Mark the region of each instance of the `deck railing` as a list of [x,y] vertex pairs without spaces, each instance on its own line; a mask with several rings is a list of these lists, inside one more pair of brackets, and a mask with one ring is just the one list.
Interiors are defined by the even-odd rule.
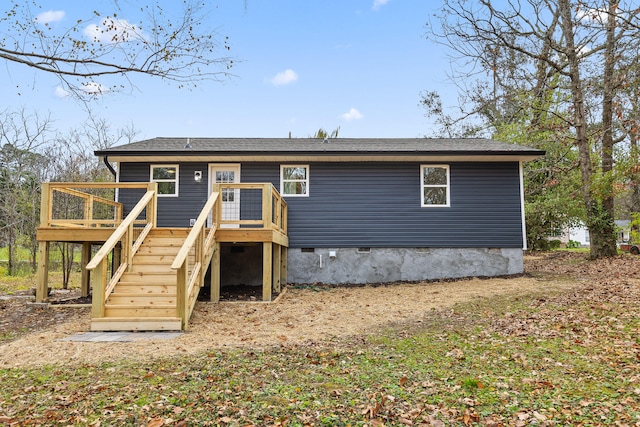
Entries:
[[[105,302],[124,272],[131,268],[133,257],[141,245],[144,239],[151,229],[156,227],[156,190],[148,190],[127,216],[119,225],[86,266],[87,271],[95,270],[92,279],[93,292],[92,299],[92,318],[104,318],[105,308]],[[114,249],[119,242],[121,246],[121,256],[120,264],[112,275],[111,279],[107,282],[107,264],[108,256]],[[146,211],[146,223],[140,232],[134,232],[134,224],[143,211]]]
[[[197,299],[199,289],[204,285],[204,279],[207,267],[212,258],[216,246],[215,233],[218,225],[214,222],[207,230],[207,222],[211,215],[219,209],[219,193],[213,192],[203,208],[171,266],[172,270],[177,270],[177,286],[176,290],[177,316],[182,319],[182,329],[187,330],[188,321]],[[189,262],[189,253],[196,253],[191,266]]]
[[[131,268],[134,256],[151,229],[156,228],[157,200],[157,183],[42,183],[42,210],[40,227],[57,229],[68,228],[100,229],[113,228],[113,232],[86,266],[86,271],[91,271],[92,294],[92,318],[105,318],[105,303],[123,274]],[[182,319],[182,328],[186,329],[207,269],[219,244],[216,239],[216,231],[222,228],[245,228],[251,230],[268,230],[287,235],[287,203],[271,183],[226,183],[213,185],[212,192],[171,266],[177,273],[176,304],[176,316]],[[123,220],[124,205],[103,195],[110,193],[113,198],[117,189],[126,189],[126,198],[139,200]],[[57,201],[68,202],[69,197],[75,201],[70,215],[63,215],[64,210],[53,206],[59,194],[65,195]],[[212,274],[219,274],[219,257],[217,264],[212,267]],[[111,273],[109,275],[109,254],[114,262]]]
[[[119,189],[130,189],[151,190],[156,188],[156,183],[105,183],[54,182],[42,183],[41,198],[41,208],[40,227],[51,228],[115,228],[121,223],[123,215],[123,204],[113,200],[115,192]],[[110,198],[105,197],[108,194]]]
[[271,183],[224,183],[213,185],[213,191],[220,194],[221,203],[216,213],[215,223],[219,224],[219,228],[259,228],[276,230],[286,234],[287,228],[288,210],[286,202]]

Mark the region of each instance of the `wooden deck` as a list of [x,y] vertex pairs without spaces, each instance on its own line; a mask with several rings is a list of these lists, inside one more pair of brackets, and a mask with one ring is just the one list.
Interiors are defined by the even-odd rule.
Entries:
[[[216,302],[220,299],[220,246],[225,243],[245,243],[262,244],[262,301],[270,301],[273,292],[279,292],[282,284],[286,282],[287,234],[287,205],[271,184],[232,184],[216,185],[192,228],[159,228],[156,222],[157,191],[155,183],[43,183],[41,225],[37,231],[39,250],[38,285],[36,291],[36,301],[43,302],[47,299],[49,246],[52,241],[82,243],[82,261],[83,269],[81,291],[84,296],[92,294],[92,330],[186,330],[200,288],[205,285],[205,275],[211,267],[210,300]],[[246,191],[260,195],[257,209],[261,217],[257,219],[255,205],[251,219],[243,219],[239,214],[233,218],[223,212],[223,204],[219,195],[226,191]],[[139,190],[143,195],[134,207],[128,206],[129,214],[123,219],[124,205],[94,193],[114,192],[124,188]],[[68,204],[71,198],[76,209],[60,209],[55,205],[62,200]],[[92,258],[92,247],[102,245]],[[58,212],[66,212],[63,218]]]

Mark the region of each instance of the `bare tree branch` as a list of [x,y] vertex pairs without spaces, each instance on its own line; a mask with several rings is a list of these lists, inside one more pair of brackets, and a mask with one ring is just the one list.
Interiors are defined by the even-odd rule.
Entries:
[[[114,0],[114,9],[109,13],[94,12],[90,18],[74,20],[72,25],[63,28],[39,14],[34,14],[33,10],[40,10],[36,0],[25,3],[13,0],[9,9],[0,19],[0,56],[3,60],[57,76],[65,89],[78,96],[122,90],[122,78],[115,83],[109,76],[124,77],[134,75],[145,75],[175,82],[181,87],[189,86],[193,87],[205,80],[217,81],[232,76],[230,70],[235,61],[228,55],[230,48],[227,38],[220,35],[217,30],[207,26],[209,17],[204,0],[183,0],[180,14],[172,14],[161,6],[159,2],[142,2],[134,14],[134,8],[122,10],[118,1]],[[126,82],[129,86],[132,82],[126,78]]]

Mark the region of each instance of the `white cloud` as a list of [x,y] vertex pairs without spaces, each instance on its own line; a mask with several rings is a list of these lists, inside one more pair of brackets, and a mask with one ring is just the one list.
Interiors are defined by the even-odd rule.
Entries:
[[57,86],[54,91],[55,96],[59,98],[65,98],[71,95],[70,94],[67,90],[66,90],[60,86]]
[[283,72],[278,73],[269,81],[274,85],[286,85],[294,82],[298,80],[298,75],[292,69],[288,69]]
[[85,93],[93,95],[99,95],[107,93],[109,89],[102,85],[98,83],[92,82],[82,83],[82,89]]
[[349,121],[358,120],[363,118],[364,117],[357,109],[353,108],[351,108],[348,112],[343,114],[340,116],[342,120]]
[[372,8],[374,10],[379,10],[381,6],[385,5],[387,4],[389,0],[374,0],[374,2]]
[[576,13],[579,19],[590,20],[595,21],[603,25],[607,22],[608,18],[608,11],[604,9],[589,8],[585,9],[583,8],[579,8]]
[[84,29],[83,34],[89,39],[94,42],[107,43],[113,43],[126,42],[132,40],[142,40],[144,37],[140,28],[135,25],[131,24],[126,20],[106,18],[99,25],[93,24],[89,25]]
[[49,11],[41,13],[36,16],[35,21],[40,24],[46,25],[53,22],[57,22],[63,19],[65,15],[65,11],[58,11],[49,10]]

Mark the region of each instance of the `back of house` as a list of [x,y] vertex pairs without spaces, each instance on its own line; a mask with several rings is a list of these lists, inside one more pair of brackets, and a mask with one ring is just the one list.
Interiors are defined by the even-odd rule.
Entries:
[[[541,150],[483,139],[341,139],[235,138],[155,138],[95,152],[108,163],[116,163],[114,171],[118,182],[158,182],[158,227],[190,227],[214,188],[220,188],[225,219],[251,219],[252,213],[251,192],[224,188],[224,183],[271,183],[286,201],[288,245],[287,255],[287,283],[372,283],[518,274],[522,272],[525,241],[522,163],[544,155]],[[263,246],[229,242],[221,248],[221,285],[245,284],[258,285],[261,279]],[[123,191],[118,196],[129,210],[137,195]]]

